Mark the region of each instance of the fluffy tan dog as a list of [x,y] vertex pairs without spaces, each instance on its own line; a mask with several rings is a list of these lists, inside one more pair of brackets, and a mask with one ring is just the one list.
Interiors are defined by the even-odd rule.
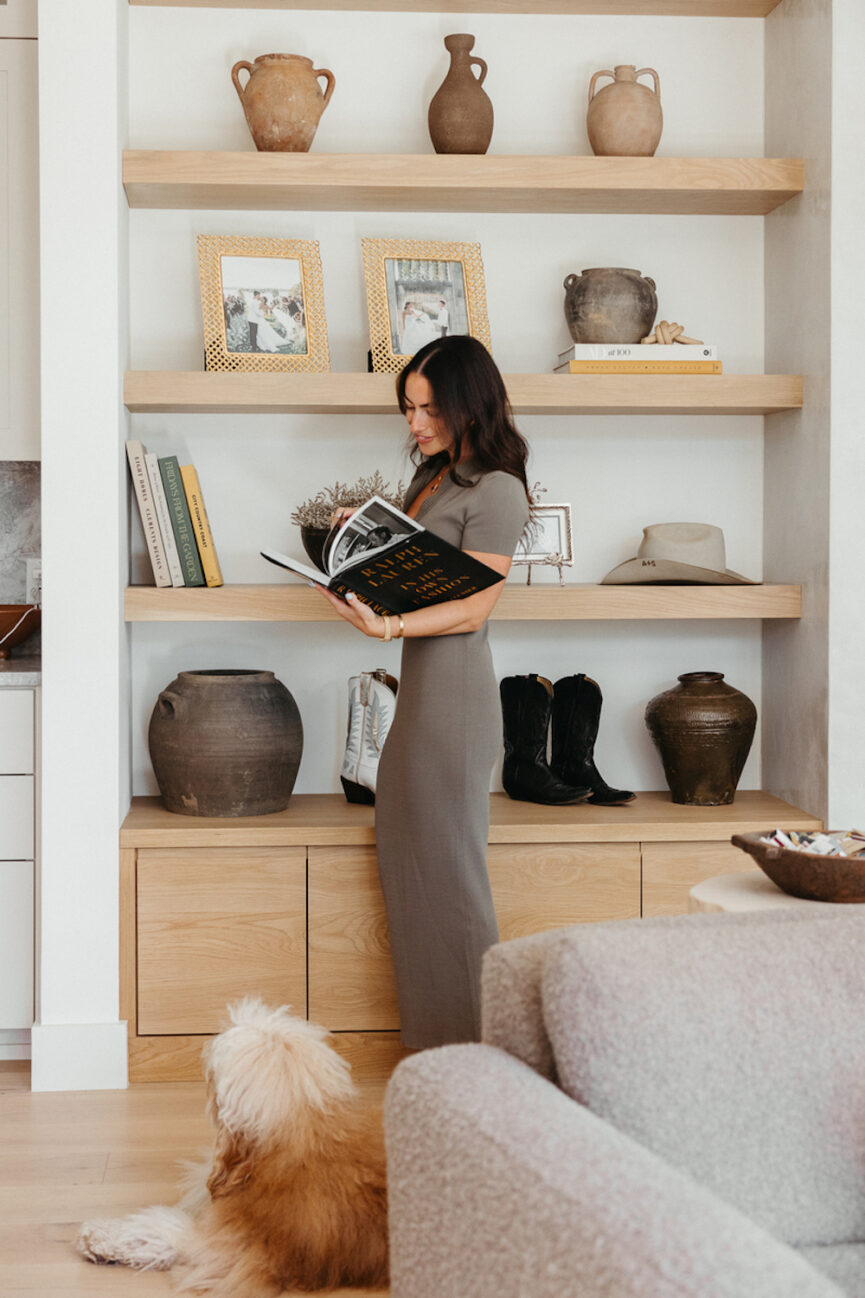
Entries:
[[327,1045],[324,1028],[290,1015],[287,1008],[271,1009],[249,998],[229,1008],[232,1025],[205,1048],[204,1061],[209,1113],[216,1129],[212,1158],[185,1180],[187,1193],[176,1208],[154,1207],[122,1219],[84,1222],[77,1248],[92,1262],[117,1262],[143,1269],[179,1268],[178,1288],[219,1298],[273,1298],[286,1290],[317,1291],[342,1286],[386,1287],[388,1280],[386,1167],[381,1117],[361,1110],[347,1063]]

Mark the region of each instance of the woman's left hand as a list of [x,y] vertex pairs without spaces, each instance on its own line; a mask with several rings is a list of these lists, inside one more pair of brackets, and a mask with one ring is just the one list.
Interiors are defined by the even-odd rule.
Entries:
[[316,586],[318,590],[342,618],[369,637],[379,639],[384,638],[384,621],[368,606],[350,592],[347,595],[345,600],[335,595],[322,586]]

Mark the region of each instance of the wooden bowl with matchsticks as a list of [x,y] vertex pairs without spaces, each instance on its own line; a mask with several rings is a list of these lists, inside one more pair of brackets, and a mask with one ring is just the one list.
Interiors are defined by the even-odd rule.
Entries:
[[[782,890],[792,896],[809,900],[840,903],[865,903],[865,855],[824,855],[802,848],[789,848],[768,840],[776,831],[770,829],[762,832],[733,835],[731,842],[750,855],[769,878]],[[827,832],[831,838],[846,839],[846,834]],[[865,836],[860,840],[865,850]]]

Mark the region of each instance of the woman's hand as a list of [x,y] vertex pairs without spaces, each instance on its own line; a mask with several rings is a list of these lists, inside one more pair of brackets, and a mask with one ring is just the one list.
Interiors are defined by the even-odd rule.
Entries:
[[345,507],[341,507],[334,510],[331,515],[331,528],[343,524],[357,510]]
[[341,617],[370,638],[384,639],[384,620],[368,606],[349,591],[344,600],[321,586],[316,587]]

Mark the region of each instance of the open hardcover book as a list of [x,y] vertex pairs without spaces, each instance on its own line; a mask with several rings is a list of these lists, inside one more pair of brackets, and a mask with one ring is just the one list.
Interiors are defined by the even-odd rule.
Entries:
[[324,572],[291,557],[269,550],[261,550],[262,557],[306,580],[323,586],[339,596],[351,591],[379,613],[403,613],[451,599],[468,597],[503,580],[501,574],[425,529],[406,514],[374,495],[344,522],[330,530],[323,549]]

